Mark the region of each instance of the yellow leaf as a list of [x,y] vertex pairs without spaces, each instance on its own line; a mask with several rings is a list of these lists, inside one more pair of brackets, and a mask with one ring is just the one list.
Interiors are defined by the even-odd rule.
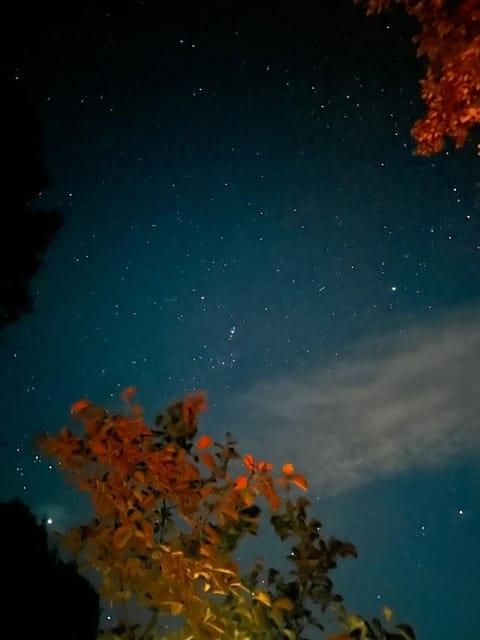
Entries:
[[201,578],[208,581],[209,579],[210,581],[211,576],[209,572],[203,570],[201,571],[194,572],[193,576],[195,580],[198,580],[198,578]]
[[225,567],[219,566],[215,568],[215,571],[220,573],[228,575],[233,576],[237,575],[236,571],[233,569],[226,566]]
[[384,616],[387,621],[389,621],[392,619],[393,615],[393,609],[390,607],[386,605],[382,607],[382,611]]
[[218,634],[224,634],[225,629],[221,627],[217,624],[214,624],[214,623],[210,621],[207,623],[210,628],[214,629],[217,633]]
[[135,534],[137,538],[144,540],[145,546],[148,549],[152,549],[154,545],[154,532],[152,524],[148,520],[144,520],[141,524],[141,528],[136,530]]
[[285,628],[283,630],[284,635],[289,639],[287,640],[296,640],[296,635],[292,630]]
[[241,496],[244,507],[248,507],[252,506],[255,502],[255,497],[252,493],[248,492],[243,492]]
[[170,613],[173,615],[178,615],[182,612],[183,608],[183,604],[179,602],[165,602],[161,604],[163,604],[169,607],[170,609]]
[[285,610],[289,611],[293,610],[294,606],[294,603],[288,598],[278,598],[280,599],[274,601],[273,606]]
[[266,606],[271,607],[271,599],[268,593],[267,593],[263,591],[257,591],[254,596],[255,599],[261,602]]

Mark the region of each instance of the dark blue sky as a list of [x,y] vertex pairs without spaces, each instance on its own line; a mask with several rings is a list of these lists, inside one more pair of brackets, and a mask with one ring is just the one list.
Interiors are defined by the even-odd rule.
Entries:
[[349,605],[364,615],[377,615],[384,604],[392,606],[398,619],[413,623],[420,640],[477,640],[479,501],[478,365],[480,353],[480,245],[478,163],[473,139],[460,151],[448,150],[432,158],[414,157],[409,128],[422,113],[418,82],[424,69],[411,42],[412,26],[399,15],[366,18],[362,10],[343,0],[321,13],[314,3],[299,3],[294,12],[265,4],[265,9],[231,8],[221,4],[160,12],[153,2],[131,2],[127,8],[84,6],[75,17],[44,12],[17,33],[10,72],[27,92],[44,125],[43,153],[52,184],[37,200],[37,206],[61,208],[66,223],[47,252],[43,268],[32,283],[36,309],[4,332],[1,348],[4,374],[0,395],[2,422],[2,500],[18,495],[40,515],[48,515],[59,528],[77,520],[84,509],[56,471],[36,457],[30,440],[42,429],[58,430],[68,419],[69,405],[83,395],[115,409],[121,389],[133,383],[149,418],[187,390],[206,389],[211,405],[201,424],[213,435],[232,430],[244,450],[279,463],[290,459],[309,477],[315,510],[329,532],[356,543],[361,557],[338,570],[338,583]]

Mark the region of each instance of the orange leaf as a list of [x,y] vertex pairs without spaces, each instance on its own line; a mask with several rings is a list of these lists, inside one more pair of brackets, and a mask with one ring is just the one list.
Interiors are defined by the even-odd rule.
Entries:
[[259,481],[258,486],[259,490],[269,503],[272,510],[277,510],[281,502],[279,497],[275,490],[272,482],[270,478]]
[[273,492],[268,499],[270,506],[273,511],[275,511],[279,508],[281,504],[281,500],[277,493]]
[[213,456],[209,453],[202,453],[200,457],[207,468],[212,469],[215,467],[215,462]]
[[131,411],[134,416],[138,418],[143,416],[143,409],[141,405],[139,404],[135,404],[131,406]]
[[137,537],[139,537],[144,540],[146,548],[152,549],[154,545],[154,532],[152,524],[148,520],[144,520],[141,525],[142,528],[136,532]]
[[249,472],[252,473],[254,472],[255,465],[253,456],[251,454],[247,454],[243,456],[243,461]]
[[122,393],[122,397],[124,401],[128,402],[137,392],[137,388],[135,386],[131,385],[126,388]]
[[97,455],[101,455],[107,452],[108,450],[104,443],[101,441],[97,439],[92,439],[89,443],[91,451],[95,454]]
[[245,489],[248,485],[248,480],[246,476],[245,475],[241,475],[235,480],[234,487],[237,490],[241,490]]
[[210,447],[213,443],[213,439],[210,436],[206,435],[202,435],[197,442],[197,448],[202,449]]
[[271,463],[268,463],[264,461],[259,461],[257,465],[257,467],[258,471],[265,472],[272,470],[273,466]]
[[303,475],[299,474],[295,474],[290,477],[291,482],[300,488],[304,490],[308,490],[308,483],[306,479]]
[[205,411],[207,408],[206,393],[203,391],[198,391],[187,394],[184,399],[181,406],[181,416],[184,423],[188,425],[193,425],[196,420],[197,416],[201,411]]
[[282,468],[282,472],[286,475],[290,476],[291,475],[294,473],[295,469],[294,465],[291,463],[285,463]]
[[205,534],[207,535],[209,539],[212,544],[217,544],[220,542],[221,538],[220,534],[218,532],[211,524],[207,523],[206,522],[204,529]]
[[132,529],[128,526],[122,524],[115,532],[113,538],[113,544],[114,548],[119,550],[124,548],[126,546],[133,534]]
[[142,471],[138,470],[134,472],[133,476],[136,481],[140,484],[145,484],[145,473]]
[[92,404],[88,399],[81,399],[77,401],[72,405],[70,410],[72,414],[77,414],[79,413]]
[[287,478],[282,476],[277,479],[278,486],[279,485],[282,489],[287,490],[289,490],[290,487],[289,482],[289,478]]
[[216,554],[216,550],[214,545],[209,543],[205,543],[207,544],[201,544],[199,549],[200,555],[212,558],[215,558]]

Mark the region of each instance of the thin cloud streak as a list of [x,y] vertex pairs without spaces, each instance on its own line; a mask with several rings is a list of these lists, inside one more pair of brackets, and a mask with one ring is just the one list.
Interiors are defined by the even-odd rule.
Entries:
[[415,469],[434,468],[453,461],[457,455],[480,450],[480,396],[478,392],[480,360],[480,312],[476,311],[450,316],[436,326],[418,327],[402,334],[380,336],[358,345],[353,355],[346,357],[330,369],[319,368],[301,376],[292,375],[254,385],[238,399],[243,423],[248,424],[259,434],[259,451],[271,450],[275,459],[294,461],[306,472],[313,488],[331,494],[353,489],[381,477],[397,475]]

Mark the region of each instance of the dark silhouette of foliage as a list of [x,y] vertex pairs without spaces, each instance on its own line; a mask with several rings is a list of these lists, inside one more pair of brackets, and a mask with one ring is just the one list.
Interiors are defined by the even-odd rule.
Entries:
[[0,331],[33,309],[32,297],[30,288],[32,279],[37,273],[42,264],[43,257],[50,243],[62,225],[63,216],[59,211],[34,208],[32,204],[39,192],[49,186],[49,180],[42,158],[42,133],[41,126],[27,97],[14,83],[13,79],[8,77],[1,80],[2,92],[0,127],[0,148],[4,159],[0,180],[1,223],[3,246],[0,255]]
[[11,637],[26,638],[47,638],[51,640],[94,640],[97,634],[100,614],[99,597],[95,590],[85,578],[79,574],[75,563],[61,560],[56,550],[49,545],[48,534],[44,523],[38,523],[34,515],[24,503],[17,499],[0,503],[0,543],[4,551],[2,566],[2,609],[5,613],[4,624],[7,618],[17,630]]
[[[407,625],[398,625],[391,631],[385,630],[377,618],[369,622],[347,611],[329,576],[340,558],[357,555],[353,544],[322,536],[320,520],[308,516],[309,501],[302,495],[290,499],[291,492],[308,489],[307,479],[290,463],[284,464],[279,475],[274,475],[272,464],[237,451],[237,443],[228,433],[224,443],[216,442],[208,435],[198,435],[198,415],[207,408],[205,393],[195,392],[172,404],[155,421],[156,430],[146,425],[140,405],[130,403],[137,390],[131,386],[122,393],[127,415],[114,414],[84,398],[73,404],[71,414],[82,427],[80,434],[65,425],[57,435],[41,435],[36,442],[44,454],[54,457],[78,489],[90,493],[95,513],[90,523],[74,527],[63,538],[66,548],[100,575],[100,593],[109,603],[118,603],[122,610],[112,629],[99,632],[99,640],[269,640],[306,640],[333,621],[343,630],[336,640],[414,640],[413,630]],[[242,572],[235,557],[240,541],[257,535],[258,528],[270,525],[275,536],[291,545],[286,556],[294,567],[286,573],[258,561],[250,572]],[[129,602],[151,614],[150,620],[141,624],[132,618]],[[162,624],[172,616],[181,622],[175,631],[166,631]],[[270,520],[260,519],[264,507],[270,512]]]

